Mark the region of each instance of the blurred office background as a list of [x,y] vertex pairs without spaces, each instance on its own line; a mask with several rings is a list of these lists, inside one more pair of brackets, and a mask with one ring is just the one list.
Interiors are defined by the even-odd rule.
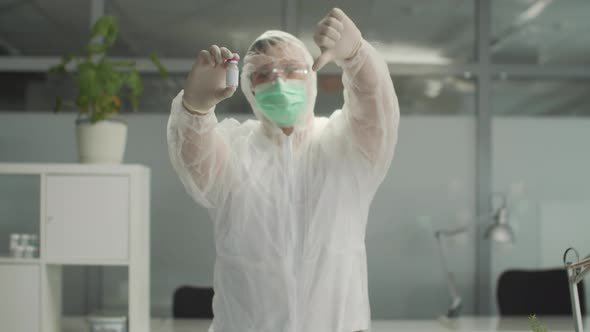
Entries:
[[[445,313],[450,300],[434,231],[474,223],[474,229],[446,241],[448,260],[463,296],[463,314],[497,314],[496,291],[499,274],[509,269],[536,269],[562,266],[562,254],[567,247],[574,246],[583,254],[590,253],[590,148],[590,3],[586,0],[373,0],[362,1],[258,0],[172,0],[0,0],[0,162],[76,162],[75,109],[53,115],[52,108],[56,94],[74,94],[72,82],[48,80],[46,72],[61,56],[85,44],[91,22],[103,14],[114,15],[120,24],[120,36],[111,55],[140,62],[145,88],[136,113],[125,107],[129,130],[125,162],[145,164],[152,169],[151,282],[152,313],[156,316],[170,316],[173,290],[183,284],[211,286],[214,259],[213,230],[205,210],[193,204],[168,162],[166,128],[171,99],[178,93],[198,51],[217,43],[243,55],[253,39],[267,29],[283,29],[300,37],[315,56],[319,53],[312,40],[314,26],[334,5],[343,9],[387,60],[399,99],[402,116],[397,151],[389,173],[376,196],[370,212],[367,236],[369,286],[373,318],[431,318]],[[64,269],[64,313],[79,314],[101,307],[123,307],[126,301],[125,269],[71,266]],[[34,181],[1,177],[0,195],[20,198],[13,214],[3,214],[0,223],[6,232],[12,223],[35,219],[39,212],[28,202],[38,190]],[[330,65],[320,72],[316,113],[325,116],[343,105],[339,68]],[[483,239],[483,229],[492,221],[488,214],[500,205],[495,192],[506,196],[516,242],[502,245]],[[251,112],[242,92],[217,106],[218,117],[252,118]],[[147,60],[151,51],[157,52],[171,75],[162,81]]]

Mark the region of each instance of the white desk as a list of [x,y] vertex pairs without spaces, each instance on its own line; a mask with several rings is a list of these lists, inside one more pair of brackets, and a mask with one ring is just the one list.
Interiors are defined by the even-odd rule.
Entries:
[[[372,328],[371,332],[447,332],[451,331],[466,332],[518,331],[531,331],[527,317],[519,318],[475,317],[464,317],[452,322],[437,320],[374,320],[372,323]],[[184,320],[162,319],[151,319],[151,332],[207,332],[211,322],[208,320]],[[574,331],[574,323],[572,318],[568,317],[551,318],[545,317],[540,317],[539,320],[550,332],[569,331]],[[63,318],[63,332],[84,332],[88,331],[82,318]],[[590,319],[585,319],[584,323],[584,327],[590,326]]]

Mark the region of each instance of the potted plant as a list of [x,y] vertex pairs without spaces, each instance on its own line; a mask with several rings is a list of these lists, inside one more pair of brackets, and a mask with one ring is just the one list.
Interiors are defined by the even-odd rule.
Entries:
[[[127,133],[127,124],[119,114],[122,100],[128,99],[134,111],[137,111],[137,98],[143,91],[142,81],[134,61],[112,61],[107,54],[107,50],[116,42],[118,31],[117,22],[113,16],[103,16],[96,21],[92,28],[89,43],[73,54],[64,56],[60,63],[49,69],[50,76],[71,77],[77,88],[77,95],[75,100],[64,100],[61,96],[56,98],[54,111],[58,113],[64,106],[77,108],[79,115],[76,121],[76,131],[79,159],[80,163],[121,163],[124,155]],[[167,78],[167,73],[156,54],[152,53],[149,57],[163,78]]]

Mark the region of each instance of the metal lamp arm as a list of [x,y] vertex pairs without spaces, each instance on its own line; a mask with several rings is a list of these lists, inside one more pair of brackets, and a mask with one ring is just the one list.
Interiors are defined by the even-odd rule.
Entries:
[[[578,292],[578,284],[590,271],[590,256],[580,260],[578,252],[573,248],[568,248],[563,255],[563,260],[568,276],[571,303],[576,332],[583,332],[583,328],[581,308],[580,300]],[[574,252],[576,256],[576,262],[572,263],[567,260],[567,256],[570,251]]]
[[443,236],[453,236],[467,231],[471,226],[464,226],[459,228],[451,230],[442,230],[435,232],[435,237],[437,241],[438,249],[443,269],[445,274],[447,286],[451,299],[451,303],[446,316],[450,318],[458,316],[462,305],[462,301],[455,278],[454,274],[449,268],[446,248],[442,239]]
[[[466,232],[470,229],[479,225],[481,219],[492,217],[495,223],[491,226],[502,225],[506,225],[508,214],[506,204],[507,204],[506,195],[499,193],[493,194],[501,198],[501,206],[496,210],[489,211],[481,214],[473,218],[473,222],[468,224],[449,229],[444,229],[436,230],[434,234],[437,241],[437,245],[439,250],[442,266],[445,274],[448,290],[452,300],[451,304],[448,310],[447,316],[449,318],[458,316],[461,307],[462,301],[455,278],[454,274],[449,267],[446,249],[442,237],[452,237]],[[493,228],[487,228],[485,234],[486,238],[489,231]],[[507,238],[511,238],[511,234],[512,233],[508,233],[510,236]],[[506,233],[500,233],[500,235],[504,235]]]

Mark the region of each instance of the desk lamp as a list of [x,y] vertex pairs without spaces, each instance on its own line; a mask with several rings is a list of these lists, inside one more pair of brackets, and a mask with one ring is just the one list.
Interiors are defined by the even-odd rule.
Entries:
[[508,222],[508,209],[506,205],[506,201],[505,196],[501,195],[502,202],[499,208],[492,212],[481,215],[475,218],[476,222],[463,226],[458,227],[454,229],[444,229],[435,231],[434,235],[437,241],[439,252],[440,252],[442,265],[445,273],[448,290],[451,297],[451,303],[446,315],[447,318],[455,318],[459,316],[462,304],[462,299],[457,287],[454,274],[449,267],[443,238],[449,238],[467,232],[470,228],[475,226],[480,219],[493,216],[493,223],[489,225],[484,233],[484,238],[495,242],[504,243],[510,243],[514,242],[514,233]]

